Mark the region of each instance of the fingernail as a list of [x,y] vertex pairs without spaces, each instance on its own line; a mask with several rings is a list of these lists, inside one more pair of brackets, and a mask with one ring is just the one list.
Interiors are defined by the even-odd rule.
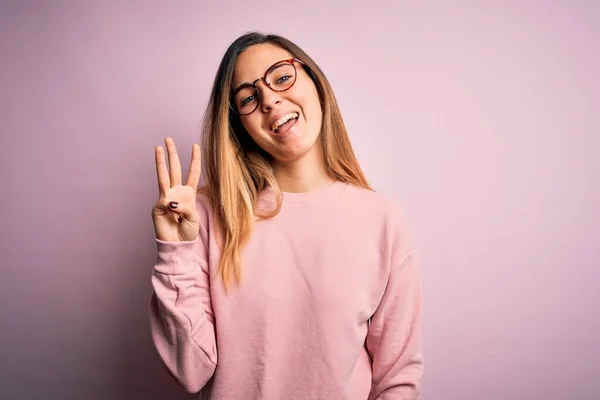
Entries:
[[169,203],[169,205],[171,208],[176,209],[178,206],[178,202],[173,201]]
[[178,218],[178,222],[181,223],[182,222],[182,218],[180,215]]

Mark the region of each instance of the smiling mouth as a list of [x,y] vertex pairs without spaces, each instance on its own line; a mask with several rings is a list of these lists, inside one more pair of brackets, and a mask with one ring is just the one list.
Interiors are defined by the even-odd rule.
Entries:
[[276,133],[280,133],[280,131],[285,131],[287,127],[289,127],[295,123],[295,122],[299,117],[299,113],[295,112],[292,112],[285,115],[278,120],[273,123],[270,127],[270,129]]

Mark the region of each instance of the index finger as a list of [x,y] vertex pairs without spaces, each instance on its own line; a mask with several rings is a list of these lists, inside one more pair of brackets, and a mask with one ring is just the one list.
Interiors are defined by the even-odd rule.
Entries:
[[158,182],[159,192],[161,197],[165,196],[167,191],[170,186],[170,180],[168,170],[166,165],[166,161],[165,154],[163,150],[162,146],[155,146],[155,155],[156,167]]
[[189,173],[188,175],[187,186],[192,187],[196,191],[198,187],[201,174],[201,150],[199,144],[194,144],[192,148],[192,154]]

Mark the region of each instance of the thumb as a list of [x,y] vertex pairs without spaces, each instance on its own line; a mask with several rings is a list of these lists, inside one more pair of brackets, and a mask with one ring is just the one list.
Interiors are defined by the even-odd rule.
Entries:
[[181,203],[171,200],[173,201],[167,201],[166,207],[170,212],[176,222],[181,223],[184,219],[188,219],[192,213],[192,209],[189,204]]

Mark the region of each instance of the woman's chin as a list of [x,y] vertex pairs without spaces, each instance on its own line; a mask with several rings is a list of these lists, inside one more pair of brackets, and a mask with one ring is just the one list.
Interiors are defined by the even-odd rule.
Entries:
[[[308,142],[299,139],[306,139],[306,136],[302,137],[303,136],[295,134],[287,138],[289,139],[284,142],[275,143],[270,153],[277,162],[282,163],[286,163],[295,162],[303,158],[317,148],[315,140]],[[298,140],[292,140],[295,136]]]

